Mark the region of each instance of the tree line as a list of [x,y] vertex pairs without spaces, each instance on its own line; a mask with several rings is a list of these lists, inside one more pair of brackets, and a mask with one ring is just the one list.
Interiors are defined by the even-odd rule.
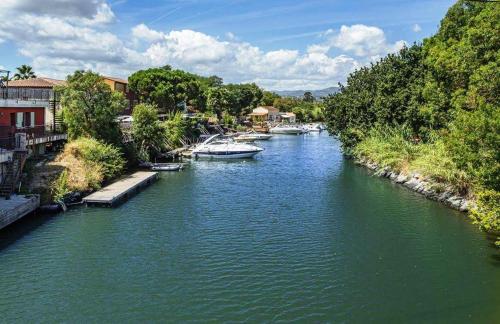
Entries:
[[500,108],[500,4],[460,0],[449,9],[436,34],[421,43],[406,47],[396,54],[391,54],[372,64],[356,71],[349,76],[345,85],[340,85],[340,92],[327,98],[325,112],[330,132],[340,137],[345,154],[359,156],[366,155],[392,167],[401,168],[411,167],[436,179],[451,182],[464,194],[477,197],[478,209],[483,209],[482,216],[476,217],[483,228],[500,230]]

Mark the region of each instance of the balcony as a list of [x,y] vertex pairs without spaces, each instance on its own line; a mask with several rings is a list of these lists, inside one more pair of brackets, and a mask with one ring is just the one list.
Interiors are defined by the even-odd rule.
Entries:
[[39,126],[27,127],[5,126],[0,126],[0,148],[10,150],[16,148],[15,134],[20,133],[26,134],[26,145],[34,145],[52,142],[60,140],[66,140],[68,135],[64,133],[59,129],[53,129],[53,127],[42,125]]
[[48,89],[26,88],[0,88],[0,99],[8,100],[31,101],[43,101],[45,102],[51,100],[57,100],[56,96],[57,96],[53,89]]

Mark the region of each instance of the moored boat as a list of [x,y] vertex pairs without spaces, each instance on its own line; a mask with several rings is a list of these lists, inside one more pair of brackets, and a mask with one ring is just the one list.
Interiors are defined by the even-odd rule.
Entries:
[[238,143],[228,139],[220,139],[220,135],[217,134],[212,136],[204,142],[193,149],[192,156],[196,158],[230,159],[247,158],[251,158],[263,150],[263,148],[253,145],[242,143]]
[[234,138],[235,141],[240,142],[250,142],[264,140],[269,140],[273,136],[269,134],[265,134],[254,132],[249,132],[247,133],[240,134],[235,137]]
[[178,171],[182,169],[183,168],[182,164],[178,163],[154,163],[153,165],[152,163],[151,170],[154,171]]
[[307,124],[303,127],[309,132],[321,132],[322,130],[320,125],[318,124]]
[[305,131],[302,127],[294,125],[285,125],[281,124],[283,125],[278,125],[270,129],[270,133],[275,134],[286,134],[297,135],[305,133]]

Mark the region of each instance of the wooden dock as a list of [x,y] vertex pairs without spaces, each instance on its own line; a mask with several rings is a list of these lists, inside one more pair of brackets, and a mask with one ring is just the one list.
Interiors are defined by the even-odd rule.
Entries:
[[88,205],[98,205],[112,207],[123,202],[138,192],[143,188],[151,184],[158,179],[158,172],[152,172],[140,171],[133,174],[126,176],[94,193],[82,199]]
[[23,217],[28,214],[34,211],[39,207],[40,203],[40,197],[37,195],[31,195],[23,196],[13,195],[7,200],[4,198],[0,198],[0,229],[1,229]]

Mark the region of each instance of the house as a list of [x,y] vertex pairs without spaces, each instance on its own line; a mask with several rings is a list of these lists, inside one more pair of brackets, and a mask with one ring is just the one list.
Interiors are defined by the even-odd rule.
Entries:
[[131,115],[134,107],[138,102],[138,98],[134,92],[129,89],[128,85],[128,81],[124,79],[107,76],[103,76],[104,82],[109,85],[112,90],[122,92],[127,100],[128,104],[127,108],[121,113],[124,115]]
[[67,139],[67,134],[61,133],[57,117],[57,112],[60,108],[59,101],[55,87],[64,84],[64,81],[47,78],[32,78],[34,79],[18,80],[0,83],[0,196],[9,197],[16,187],[26,159],[29,154],[44,154],[46,148],[56,143]]
[[272,106],[260,106],[254,109],[253,110],[251,114],[249,114],[249,115],[252,120],[252,122],[256,123],[270,121],[275,122],[273,121],[278,121],[279,115],[279,110],[276,108]]
[[33,127],[39,127],[43,126],[51,128],[56,128],[56,112],[60,109],[59,100],[54,90],[55,86],[64,85],[66,81],[47,78],[33,78],[22,80],[13,80],[6,83],[6,87],[2,88],[2,94],[0,98],[4,100],[0,104],[0,126]]
[[286,123],[296,123],[296,114],[292,112],[286,112],[284,113],[280,113],[280,117],[281,121],[285,122]]

